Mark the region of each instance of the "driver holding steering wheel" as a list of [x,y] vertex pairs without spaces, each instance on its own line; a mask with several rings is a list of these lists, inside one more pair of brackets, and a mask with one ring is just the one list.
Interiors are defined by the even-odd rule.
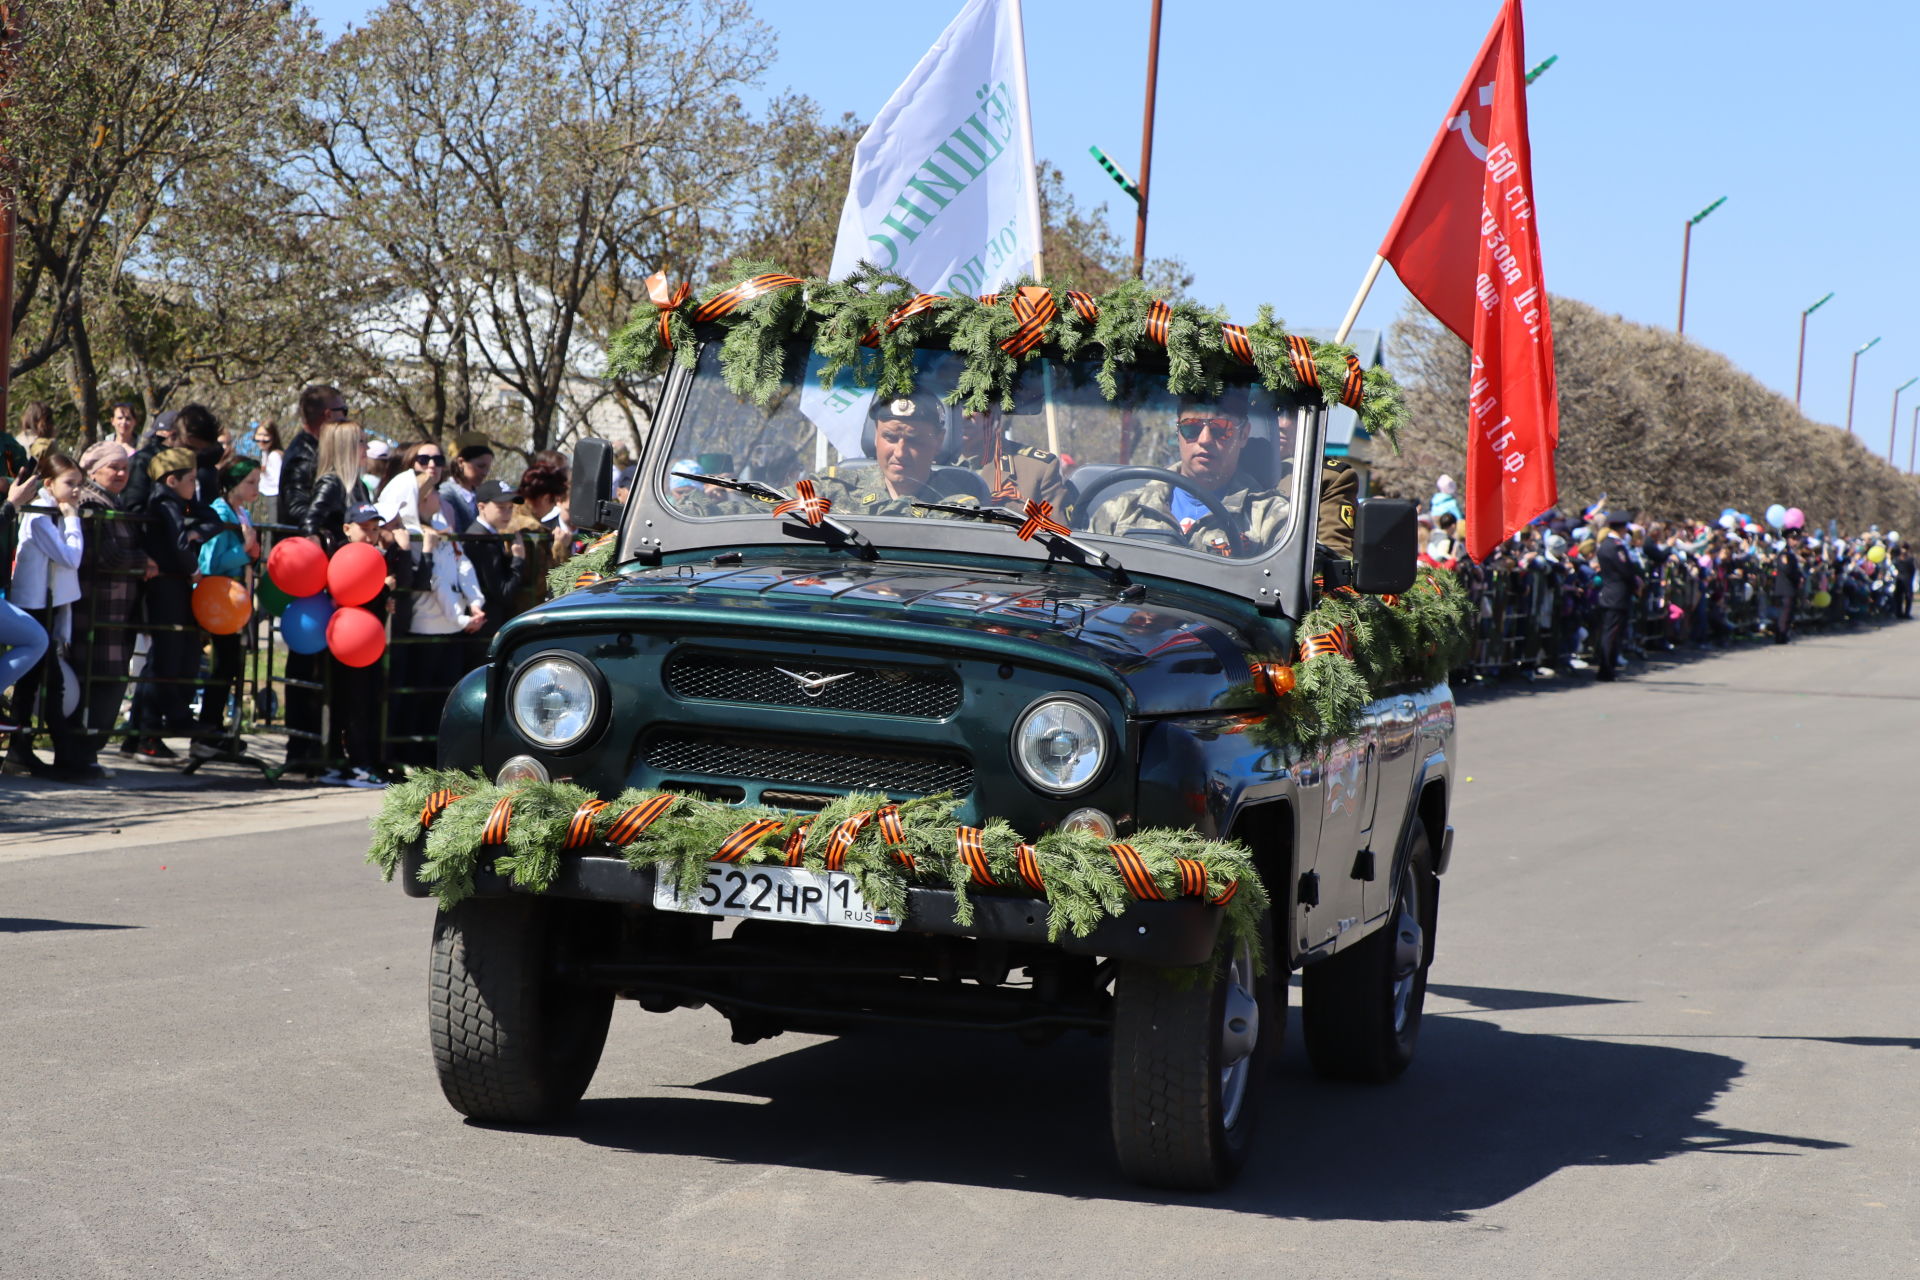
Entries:
[[[1246,391],[1229,388],[1216,400],[1181,399],[1174,424],[1180,457],[1176,472],[1185,485],[1151,479],[1101,504],[1088,521],[1089,532],[1121,536],[1138,531],[1163,531],[1194,549],[1224,556],[1255,553],[1269,548],[1285,529],[1291,512],[1291,499],[1279,489],[1262,487],[1238,466],[1250,432]],[[1238,527],[1223,527],[1221,512],[1230,517]]]

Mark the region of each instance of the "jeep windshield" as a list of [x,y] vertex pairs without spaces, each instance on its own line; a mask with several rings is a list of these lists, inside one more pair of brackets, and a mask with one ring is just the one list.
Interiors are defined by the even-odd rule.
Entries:
[[[1097,362],[1036,360],[1023,367],[1012,408],[970,412],[946,402],[956,387],[961,363],[946,351],[918,351],[914,392],[877,399],[867,391],[821,387],[817,359],[790,352],[787,379],[768,406],[729,391],[721,373],[718,344],[708,342],[691,374],[681,372],[666,399],[668,435],[650,443],[636,496],[682,535],[660,540],[662,550],[778,542],[774,497],[691,478],[719,477],[815,501],[812,511],[856,529],[885,557],[940,545],[1046,558],[1049,539],[1016,540],[1008,530],[939,506],[996,507],[1026,518],[1040,505],[1081,544],[1100,547],[1127,567],[1187,578],[1270,558],[1289,541],[1301,506],[1313,498],[1296,483],[1307,448],[1315,446],[1313,411],[1246,382],[1209,397],[1170,395],[1165,374],[1134,368],[1116,369],[1118,395],[1109,401],[1096,381]],[[781,517],[794,533],[809,511],[789,502]]]

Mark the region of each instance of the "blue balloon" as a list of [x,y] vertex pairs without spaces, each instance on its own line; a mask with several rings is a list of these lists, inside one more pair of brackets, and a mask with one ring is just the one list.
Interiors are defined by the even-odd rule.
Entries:
[[287,606],[281,620],[282,636],[291,652],[305,655],[318,654],[327,648],[327,626],[336,608],[329,593],[322,593],[296,600]]
[[1781,503],[1770,504],[1765,513],[1765,519],[1768,526],[1777,531],[1784,527],[1786,518],[1786,509]]
[[1733,516],[1738,520],[1742,519],[1736,509],[1729,507],[1720,512],[1721,517]]

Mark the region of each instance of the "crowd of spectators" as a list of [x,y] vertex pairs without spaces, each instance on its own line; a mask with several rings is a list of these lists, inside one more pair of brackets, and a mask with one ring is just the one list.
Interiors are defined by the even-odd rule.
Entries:
[[[444,692],[478,662],[499,625],[543,598],[547,569],[576,550],[567,517],[568,461],[554,450],[535,452],[516,481],[494,476],[494,443],[477,431],[396,446],[365,431],[337,387],[304,388],[290,439],[269,421],[236,439],[203,404],[160,415],[143,437],[140,406],[115,404],[102,437],[71,454],[56,446],[49,407],[30,402],[20,414],[18,435],[0,430],[0,729],[4,771],[85,783],[111,777],[100,758],[117,737],[122,757],[160,763],[194,758],[249,760],[241,730],[270,721],[287,730],[287,771],[344,787],[381,788],[407,765],[429,763]],[[380,549],[387,571],[383,590],[363,606],[385,621],[390,640],[382,662],[351,666],[328,653],[299,654],[273,644],[270,610],[257,606],[239,632],[211,635],[196,621],[195,590],[209,578],[238,581],[258,606],[271,590],[264,567],[274,541],[307,537],[329,554],[358,541]]]
[[1842,532],[1837,528],[1777,527],[1728,509],[1713,519],[1644,521],[1602,499],[1577,516],[1549,513],[1500,544],[1480,563],[1467,556],[1460,535],[1463,516],[1452,480],[1443,476],[1420,519],[1425,545],[1423,562],[1459,573],[1478,606],[1479,625],[1466,678],[1520,675],[1530,679],[1591,670],[1600,681],[1615,678],[1619,668],[1651,652],[1681,649],[1723,649],[1747,637],[1787,644],[1799,628],[1911,617],[1917,565],[1912,549],[1897,531]]

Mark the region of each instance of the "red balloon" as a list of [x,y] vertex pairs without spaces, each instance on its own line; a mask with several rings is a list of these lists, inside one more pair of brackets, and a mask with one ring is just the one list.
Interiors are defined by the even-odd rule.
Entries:
[[289,596],[296,599],[314,596],[326,588],[328,579],[328,561],[324,552],[316,542],[304,537],[285,537],[276,543],[268,556],[267,569],[272,582]]
[[329,651],[344,665],[359,668],[369,666],[378,661],[384,652],[387,642],[384,625],[374,614],[364,608],[346,607],[336,610],[328,623],[326,635]]
[[241,631],[252,614],[252,601],[244,586],[230,577],[208,576],[196,585],[191,596],[191,607],[195,618],[203,630],[212,635],[231,635]]
[[384,557],[377,547],[369,543],[347,543],[334,554],[327,566],[326,586],[335,603],[341,606],[357,606],[372,600],[384,586],[387,571]]

